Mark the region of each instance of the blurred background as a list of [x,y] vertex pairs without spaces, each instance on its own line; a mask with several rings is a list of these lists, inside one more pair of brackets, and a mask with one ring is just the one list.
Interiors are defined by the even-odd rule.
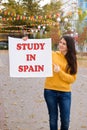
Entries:
[[76,48],[78,53],[81,52],[87,53],[87,0],[47,0],[49,1],[43,0],[0,0],[0,49],[8,49],[8,36],[17,37],[21,38],[22,37],[27,34],[29,38],[47,38],[51,37],[52,39],[52,49],[56,50],[57,49],[57,45],[61,36],[64,35],[69,35],[73,37],[75,39],[76,43]]

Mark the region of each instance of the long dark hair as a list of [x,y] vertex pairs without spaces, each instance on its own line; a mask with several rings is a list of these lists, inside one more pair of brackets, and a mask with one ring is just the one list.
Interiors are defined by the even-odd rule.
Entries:
[[74,41],[73,37],[69,36],[62,36],[62,39],[63,37],[66,42],[68,51],[67,52],[65,56],[66,59],[68,63],[67,67],[67,71],[70,70],[70,74],[76,74],[77,72],[77,59],[76,54],[75,43],[75,39]]

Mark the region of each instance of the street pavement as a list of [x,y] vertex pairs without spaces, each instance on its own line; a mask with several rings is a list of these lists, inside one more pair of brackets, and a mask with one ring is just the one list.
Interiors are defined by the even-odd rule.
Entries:
[[[0,130],[49,130],[48,115],[47,108],[44,100],[43,93],[44,82],[45,78],[11,78],[9,75],[9,56],[8,51],[0,51]],[[72,85],[72,99],[71,114],[70,129],[68,130],[87,130],[87,68],[81,67],[79,67],[78,72],[77,78],[76,82]]]

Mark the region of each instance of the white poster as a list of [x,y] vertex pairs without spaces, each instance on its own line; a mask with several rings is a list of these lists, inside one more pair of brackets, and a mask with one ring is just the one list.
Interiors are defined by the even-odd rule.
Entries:
[[9,37],[8,42],[9,40],[9,57],[10,67],[9,65],[10,73],[10,77],[47,77],[52,76],[52,55],[51,40],[50,38],[46,39],[29,39],[25,41],[24,40],[19,38],[15,38]]

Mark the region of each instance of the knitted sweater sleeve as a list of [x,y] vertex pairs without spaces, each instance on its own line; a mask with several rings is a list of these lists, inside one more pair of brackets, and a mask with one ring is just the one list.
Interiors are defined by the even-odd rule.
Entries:
[[65,72],[61,70],[58,72],[59,77],[64,81],[70,84],[74,82],[75,81],[77,76],[75,75],[77,74],[72,75]]

